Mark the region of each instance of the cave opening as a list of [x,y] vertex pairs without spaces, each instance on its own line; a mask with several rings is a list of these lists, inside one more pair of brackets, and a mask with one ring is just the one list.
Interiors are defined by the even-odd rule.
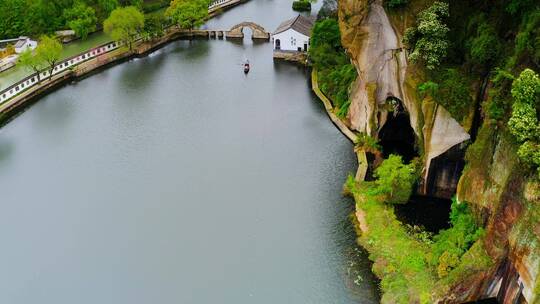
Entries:
[[432,159],[426,181],[426,192],[428,195],[450,199],[456,192],[458,182],[465,165],[464,159],[466,148],[468,144],[467,142],[463,142],[452,147],[442,154]]
[[[390,154],[396,154],[400,155],[405,163],[409,163],[413,159],[419,156],[416,147],[416,134],[411,126],[409,114],[399,99],[393,97],[389,97],[384,105],[389,112],[388,118],[379,133],[379,142],[382,148],[384,158],[388,158]],[[396,205],[395,208],[396,215],[401,222],[414,226],[421,227],[427,231],[434,233],[438,233],[440,229],[446,229],[450,227],[449,218],[451,206],[451,200],[446,196],[440,197],[433,193],[427,196],[414,193],[406,204]]]
[[415,143],[415,134],[413,129],[411,126],[408,112],[404,109],[402,102],[398,99],[393,97],[389,97],[386,102],[389,112],[386,122],[379,133],[379,141],[382,148],[384,158],[388,158],[390,154],[396,154],[401,155],[405,163],[409,163],[414,158],[418,156]]
[[397,219],[404,223],[414,226],[420,227],[429,232],[437,233],[442,229],[446,229],[450,228],[450,222],[451,200],[449,199],[413,194],[407,203],[395,205],[395,212]]

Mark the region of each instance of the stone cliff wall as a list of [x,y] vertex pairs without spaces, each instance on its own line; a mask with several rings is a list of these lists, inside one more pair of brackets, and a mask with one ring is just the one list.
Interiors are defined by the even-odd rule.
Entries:
[[467,284],[459,284],[447,295],[464,301],[493,296],[498,298],[500,303],[538,303],[539,268],[540,264],[540,225],[537,207],[540,203],[539,186],[532,178],[522,175],[523,171],[517,158],[517,152],[511,138],[493,125],[485,123],[468,157],[468,164],[460,180],[457,194],[459,200],[467,202],[476,208],[476,213],[484,220],[486,229],[484,245],[488,253],[496,262],[494,267],[484,273],[476,273]]
[[[425,81],[421,69],[407,62],[406,53],[401,43],[401,34],[414,17],[413,7],[401,17],[387,15],[380,0],[339,0],[338,14],[343,45],[347,50],[359,74],[351,92],[351,103],[347,118],[350,129],[376,136],[386,122],[388,115],[387,98],[397,98],[409,114],[410,124],[416,135],[416,143],[424,162],[424,180],[420,192],[437,196],[453,195],[459,173],[443,172],[445,159],[463,152],[470,137],[463,127],[442,107],[429,98],[421,98],[416,91],[417,84]],[[477,138],[474,148],[468,156],[468,164],[459,180],[457,194],[460,201],[466,201],[473,207],[478,218],[485,223],[486,234],[482,241],[495,266],[482,272],[474,273],[465,281],[457,284],[440,297],[440,303],[457,303],[491,297],[497,297],[500,303],[540,303],[540,282],[539,278],[540,257],[540,215],[533,206],[540,204],[540,186],[529,178],[522,175],[511,139],[494,125],[484,125]],[[442,190],[443,195],[434,188],[450,183],[452,187]],[[432,160],[436,166],[430,171]]]
[[[424,154],[425,167],[424,180],[428,179],[429,169],[431,160],[470,138],[469,134],[450,115],[442,106],[436,104],[430,99],[423,100],[417,95],[416,88],[419,77],[414,67],[409,67],[405,51],[401,42],[401,34],[391,22],[384,9],[381,0],[370,2],[366,0],[340,0],[338,12],[342,37],[342,44],[347,50],[358,73],[358,77],[352,89],[351,96],[351,102],[347,118],[350,126],[354,130],[376,136],[387,120],[389,113],[387,103],[388,99],[398,99],[408,113],[411,126],[416,134],[416,144],[420,152]],[[424,185],[419,191],[425,194],[428,190]]]

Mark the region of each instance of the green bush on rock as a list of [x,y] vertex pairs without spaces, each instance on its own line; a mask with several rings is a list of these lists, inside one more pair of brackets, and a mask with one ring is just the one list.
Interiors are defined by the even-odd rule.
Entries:
[[511,93],[514,101],[512,108],[512,113],[508,123],[509,130],[515,137],[521,145],[518,150],[518,156],[526,165],[537,168],[540,179],[540,152],[537,150],[540,145],[540,125],[538,119],[537,109],[540,105],[540,79],[536,73],[530,69],[526,69],[513,81]]
[[296,11],[310,11],[311,9],[311,4],[309,1],[303,0],[297,0],[299,1],[294,1],[292,4],[292,9]]
[[416,27],[412,27],[407,29],[404,36],[404,42],[410,51],[409,58],[412,62],[417,62],[421,61],[425,63],[426,67],[431,70],[440,64],[441,60],[446,56],[449,45],[447,35],[450,30],[444,22],[444,18],[449,17],[449,7],[447,3],[435,1],[430,7],[421,12],[418,16]]
[[375,171],[377,189],[378,193],[385,195],[385,202],[395,204],[406,204],[412,192],[414,183],[416,179],[414,164],[409,164],[407,165],[403,163],[401,156],[392,154],[388,159],[384,160],[380,166]]

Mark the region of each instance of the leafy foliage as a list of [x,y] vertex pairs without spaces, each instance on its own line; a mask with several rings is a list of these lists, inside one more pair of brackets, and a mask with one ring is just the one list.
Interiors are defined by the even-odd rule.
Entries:
[[168,22],[163,15],[159,14],[155,15],[152,15],[148,17],[145,21],[144,26],[144,30],[143,30],[145,38],[146,40],[154,39],[163,35],[165,31],[166,26]]
[[339,51],[343,50],[341,44],[341,36],[338,23],[336,19],[331,18],[327,18],[316,22],[314,26],[312,31],[311,46],[314,50],[322,46],[326,45],[335,51]]
[[50,78],[52,77],[52,73],[56,65],[60,59],[63,47],[61,43],[53,37],[47,36],[42,36],[38,45],[35,50],[37,58],[42,61],[46,63],[49,67]]
[[[27,36],[38,36],[41,34],[49,34],[55,31],[65,29],[65,25],[71,28],[92,28],[92,24],[103,21],[119,4],[117,0],[57,0],[53,1],[47,0],[2,0],[0,3],[0,39],[13,38],[24,35]],[[98,19],[96,22],[90,22],[94,20],[88,7],[94,11],[94,17]],[[68,23],[73,21],[73,27]]]
[[536,73],[530,69],[526,69],[513,81],[511,92],[514,102],[512,106],[512,113],[508,123],[509,130],[521,144],[518,151],[518,155],[523,162],[528,165],[537,168],[540,178],[540,153],[538,148],[540,147],[540,127],[537,110],[540,105],[540,79]]
[[132,44],[136,38],[137,35],[143,31],[145,18],[143,14],[134,6],[116,8],[104,22],[104,31],[108,34],[115,40],[123,42],[129,45],[129,48],[132,49]]
[[426,67],[431,70],[435,69],[446,55],[449,44],[447,36],[449,29],[444,22],[444,18],[449,16],[449,7],[447,3],[435,1],[431,6],[423,11],[418,15],[416,27],[408,28],[405,33],[404,42],[410,50],[409,59],[413,62],[417,62],[421,61],[425,63]]
[[37,73],[37,78],[39,83],[41,81],[40,77],[40,73],[41,69],[45,67],[46,63],[43,59],[38,56],[35,56],[32,50],[28,49],[21,53],[18,59],[18,64],[31,71]]
[[355,142],[355,147],[360,148],[365,151],[369,152],[374,153],[381,150],[382,148],[378,142],[377,139],[365,133],[359,133]]
[[170,1],[166,0],[158,0],[156,1],[145,1],[143,4],[142,9],[144,13],[149,13],[154,12],[163,8],[169,7]]
[[466,203],[461,203],[454,199],[451,207],[450,220],[452,227],[448,229],[440,231],[439,234],[434,237],[434,241],[430,263],[437,266],[437,271],[440,278],[444,277],[448,275],[450,271],[458,265],[461,257],[470,247],[474,242],[484,234],[484,230],[478,226],[474,217],[470,209]]
[[88,36],[88,34],[96,30],[97,17],[93,8],[88,6],[82,2],[77,2],[74,7],[64,10],[63,14],[67,24],[72,30],[74,30],[76,35],[84,39]]
[[470,52],[471,58],[475,63],[484,64],[491,64],[495,62],[499,57],[502,46],[493,26],[486,22],[482,22],[477,28],[475,37],[471,39],[470,44]]
[[296,0],[298,1],[293,1],[292,5],[292,9],[296,11],[310,11],[311,9],[311,4],[309,1],[303,0]]
[[392,154],[388,159],[384,160],[380,166],[375,171],[377,189],[378,193],[385,195],[385,202],[395,204],[403,204],[407,202],[412,192],[414,183],[416,179],[415,172],[415,168],[413,164],[409,164],[407,165],[403,163],[401,156]]
[[455,118],[459,121],[461,121],[471,108],[473,103],[471,89],[466,76],[461,73],[456,69],[449,68],[439,73],[436,78],[438,80],[439,84],[434,96],[437,102],[444,106],[452,115]]
[[173,0],[169,8],[167,9],[166,14],[173,22],[183,29],[187,29],[191,30],[197,27],[202,25],[208,16],[208,1],[204,0]]
[[350,102],[349,99],[349,90],[351,85],[357,77],[356,69],[349,61],[341,44],[341,37],[337,20],[331,18],[327,18],[316,22],[312,31],[311,46],[310,44],[309,54],[313,64],[319,73],[319,80],[321,89],[332,101],[337,110],[337,115],[341,117],[346,116]]
[[418,91],[421,95],[426,96],[435,96],[439,88],[439,85],[436,83],[431,81],[427,81],[418,85]]
[[519,54],[529,54],[532,60],[536,65],[540,65],[540,10],[536,10],[526,16],[524,19],[523,25],[521,30],[518,34],[516,38],[516,52]]

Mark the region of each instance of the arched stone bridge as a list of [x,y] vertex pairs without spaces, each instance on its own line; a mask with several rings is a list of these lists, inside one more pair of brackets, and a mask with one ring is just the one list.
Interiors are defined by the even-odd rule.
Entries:
[[266,31],[263,27],[255,23],[251,22],[243,22],[234,26],[228,31],[226,33],[226,37],[229,38],[244,38],[244,36],[243,29],[247,27],[251,29],[252,31],[252,39],[260,39],[269,40],[270,38],[270,33]]

